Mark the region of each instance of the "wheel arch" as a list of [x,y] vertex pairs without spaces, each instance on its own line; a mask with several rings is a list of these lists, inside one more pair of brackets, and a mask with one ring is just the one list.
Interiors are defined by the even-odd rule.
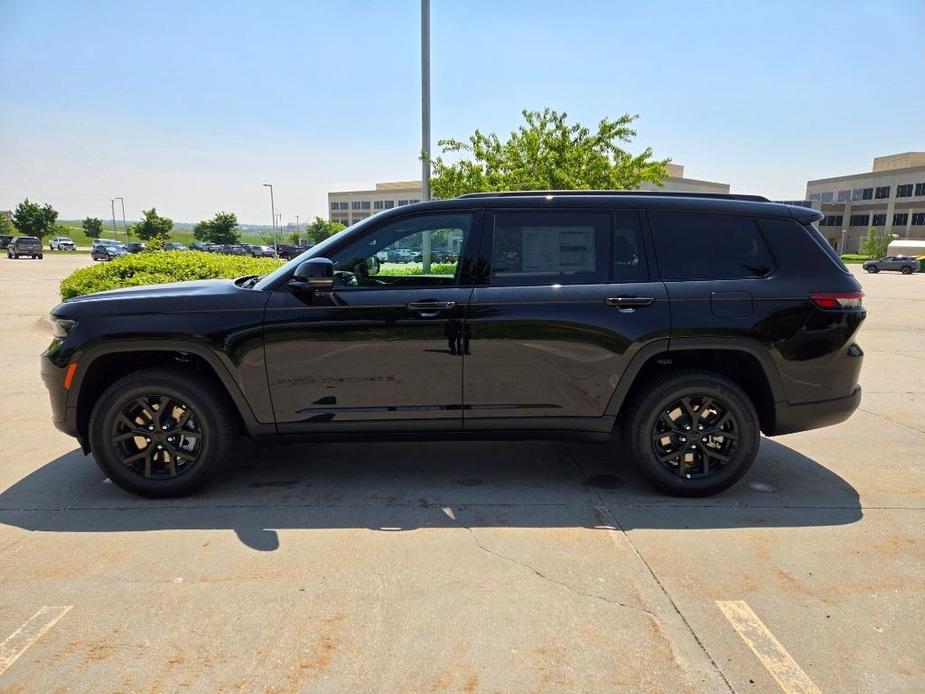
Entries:
[[619,419],[625,407],[651,380],[671,369],[688,368],[701,368],[721,373],[736,382],[752,400],[758,412],[762,431],[774,431],[776,403],[785,399],[783,388],[778,371],[766,348],[749,340],[729,338],[673,338],[669,340],[661,340],[640,350],[629,364],[614,393],[606,413]]
[[77,357],[80,367],[76,373],[69,397],[68,408],[74,408],[78,437],[86,449],[89,439],[87,435],[90,415],[95,400],[111,383],[130,372],[154,365],[168,365],[173,368],[193,371],[216,385],[225,393],[239,417],[239,424],[242,431],[250,435],[275,433],[275,424],[266,424],[258,421],[246,399],[228,369],[212,351],[201,345],[179,341],[157,341],[147,340],[142,343],[133,341],[107,343],[90,349]]

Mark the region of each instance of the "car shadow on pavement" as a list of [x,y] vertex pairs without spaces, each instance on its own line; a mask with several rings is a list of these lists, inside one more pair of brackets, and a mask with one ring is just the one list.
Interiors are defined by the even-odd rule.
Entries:
[[700,499],[666,497],[651,489],[629,464],[614,458],[614,446],[550,442],[473,442],[266,444],[241,441],[238,464],[227,477],[192,497],[167,500],[142,499],[123,492],[103,478],[91,457],[76,450],[53,460],[0,493],[0,523],[43,532],[125,532],[178,529],[231,529],[246,546],[268,552],[281,546],[277,530],[360,527],[389,533],[421,528],[550,527],[693,529],[764,527],[806,527],[850,524],[863,517],[858,493],[849,483],[817,462],[774,440],[763,439],[756,463],[744,479],[721,495]]

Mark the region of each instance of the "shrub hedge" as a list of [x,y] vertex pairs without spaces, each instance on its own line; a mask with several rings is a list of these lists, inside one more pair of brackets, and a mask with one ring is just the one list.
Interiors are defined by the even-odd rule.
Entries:
[[138,253],[77,270],[61,282],[60,293],[63,300],[97,292],[125,287],[203,279],[230,278],[256,274],[261,275],[271,272],[281,265],[283,261],[267,258],[256,258],[215,254],[192,251],[170,251],[166,252]]
[[860,254],[843,254],[841,257],[842,261],[847,264],[855,264],[862,263],[872,258],[871,256]]

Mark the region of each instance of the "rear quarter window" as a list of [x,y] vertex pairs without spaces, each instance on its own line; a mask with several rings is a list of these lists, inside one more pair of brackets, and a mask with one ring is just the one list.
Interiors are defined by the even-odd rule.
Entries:
[[662,277],[666,281],[758,278],[766,276],[775,269],[775,263],[755,220],[749,217],[711,214],[649,212],[649,220],[653,233],[658,263]]

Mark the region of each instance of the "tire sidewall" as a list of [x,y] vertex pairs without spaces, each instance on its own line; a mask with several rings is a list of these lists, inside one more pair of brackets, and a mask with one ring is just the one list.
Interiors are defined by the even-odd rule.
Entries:
[[[184,387],[182,383],[164,377],[132,383],[118,381],[105,391],[91,414],[89,434],[94,457],[99,467],[117,486],[136,494],[153,497],[167,497],[187,494],[201,486],[214,474],[223,453],[222,429],[215,420],[221,408],[216,408],[209,397],[196,392],[196,388]],[[198,418],[203,437],[203,449],[200,460],[192,469],[174,479],[156,480],[147,479],[128,468],[121,462],[111,439],[111,433],[115,419],[128,402],[136,398],[151,395],[164,395],[176,398],[190,406]]]
[[[734,384],[727,385],[720,379],[693,377],[671,381],[655,389],[640,403],[636,429],[633,433],[633,451],[636,462],[642,473],[660,489],[676,495],[691,496],[701,496],[716,493],[736,483],[747,471],[754,459],[760,442],[760,433],[757,414],[753,405]],[[651,443],[651,436],[657,418],[664,409],[681,398],[692,396],[704,396],[716,398],[733,413],[740,438],[732,460],[719,473],[700,479],[682,478],[658,462]]]

